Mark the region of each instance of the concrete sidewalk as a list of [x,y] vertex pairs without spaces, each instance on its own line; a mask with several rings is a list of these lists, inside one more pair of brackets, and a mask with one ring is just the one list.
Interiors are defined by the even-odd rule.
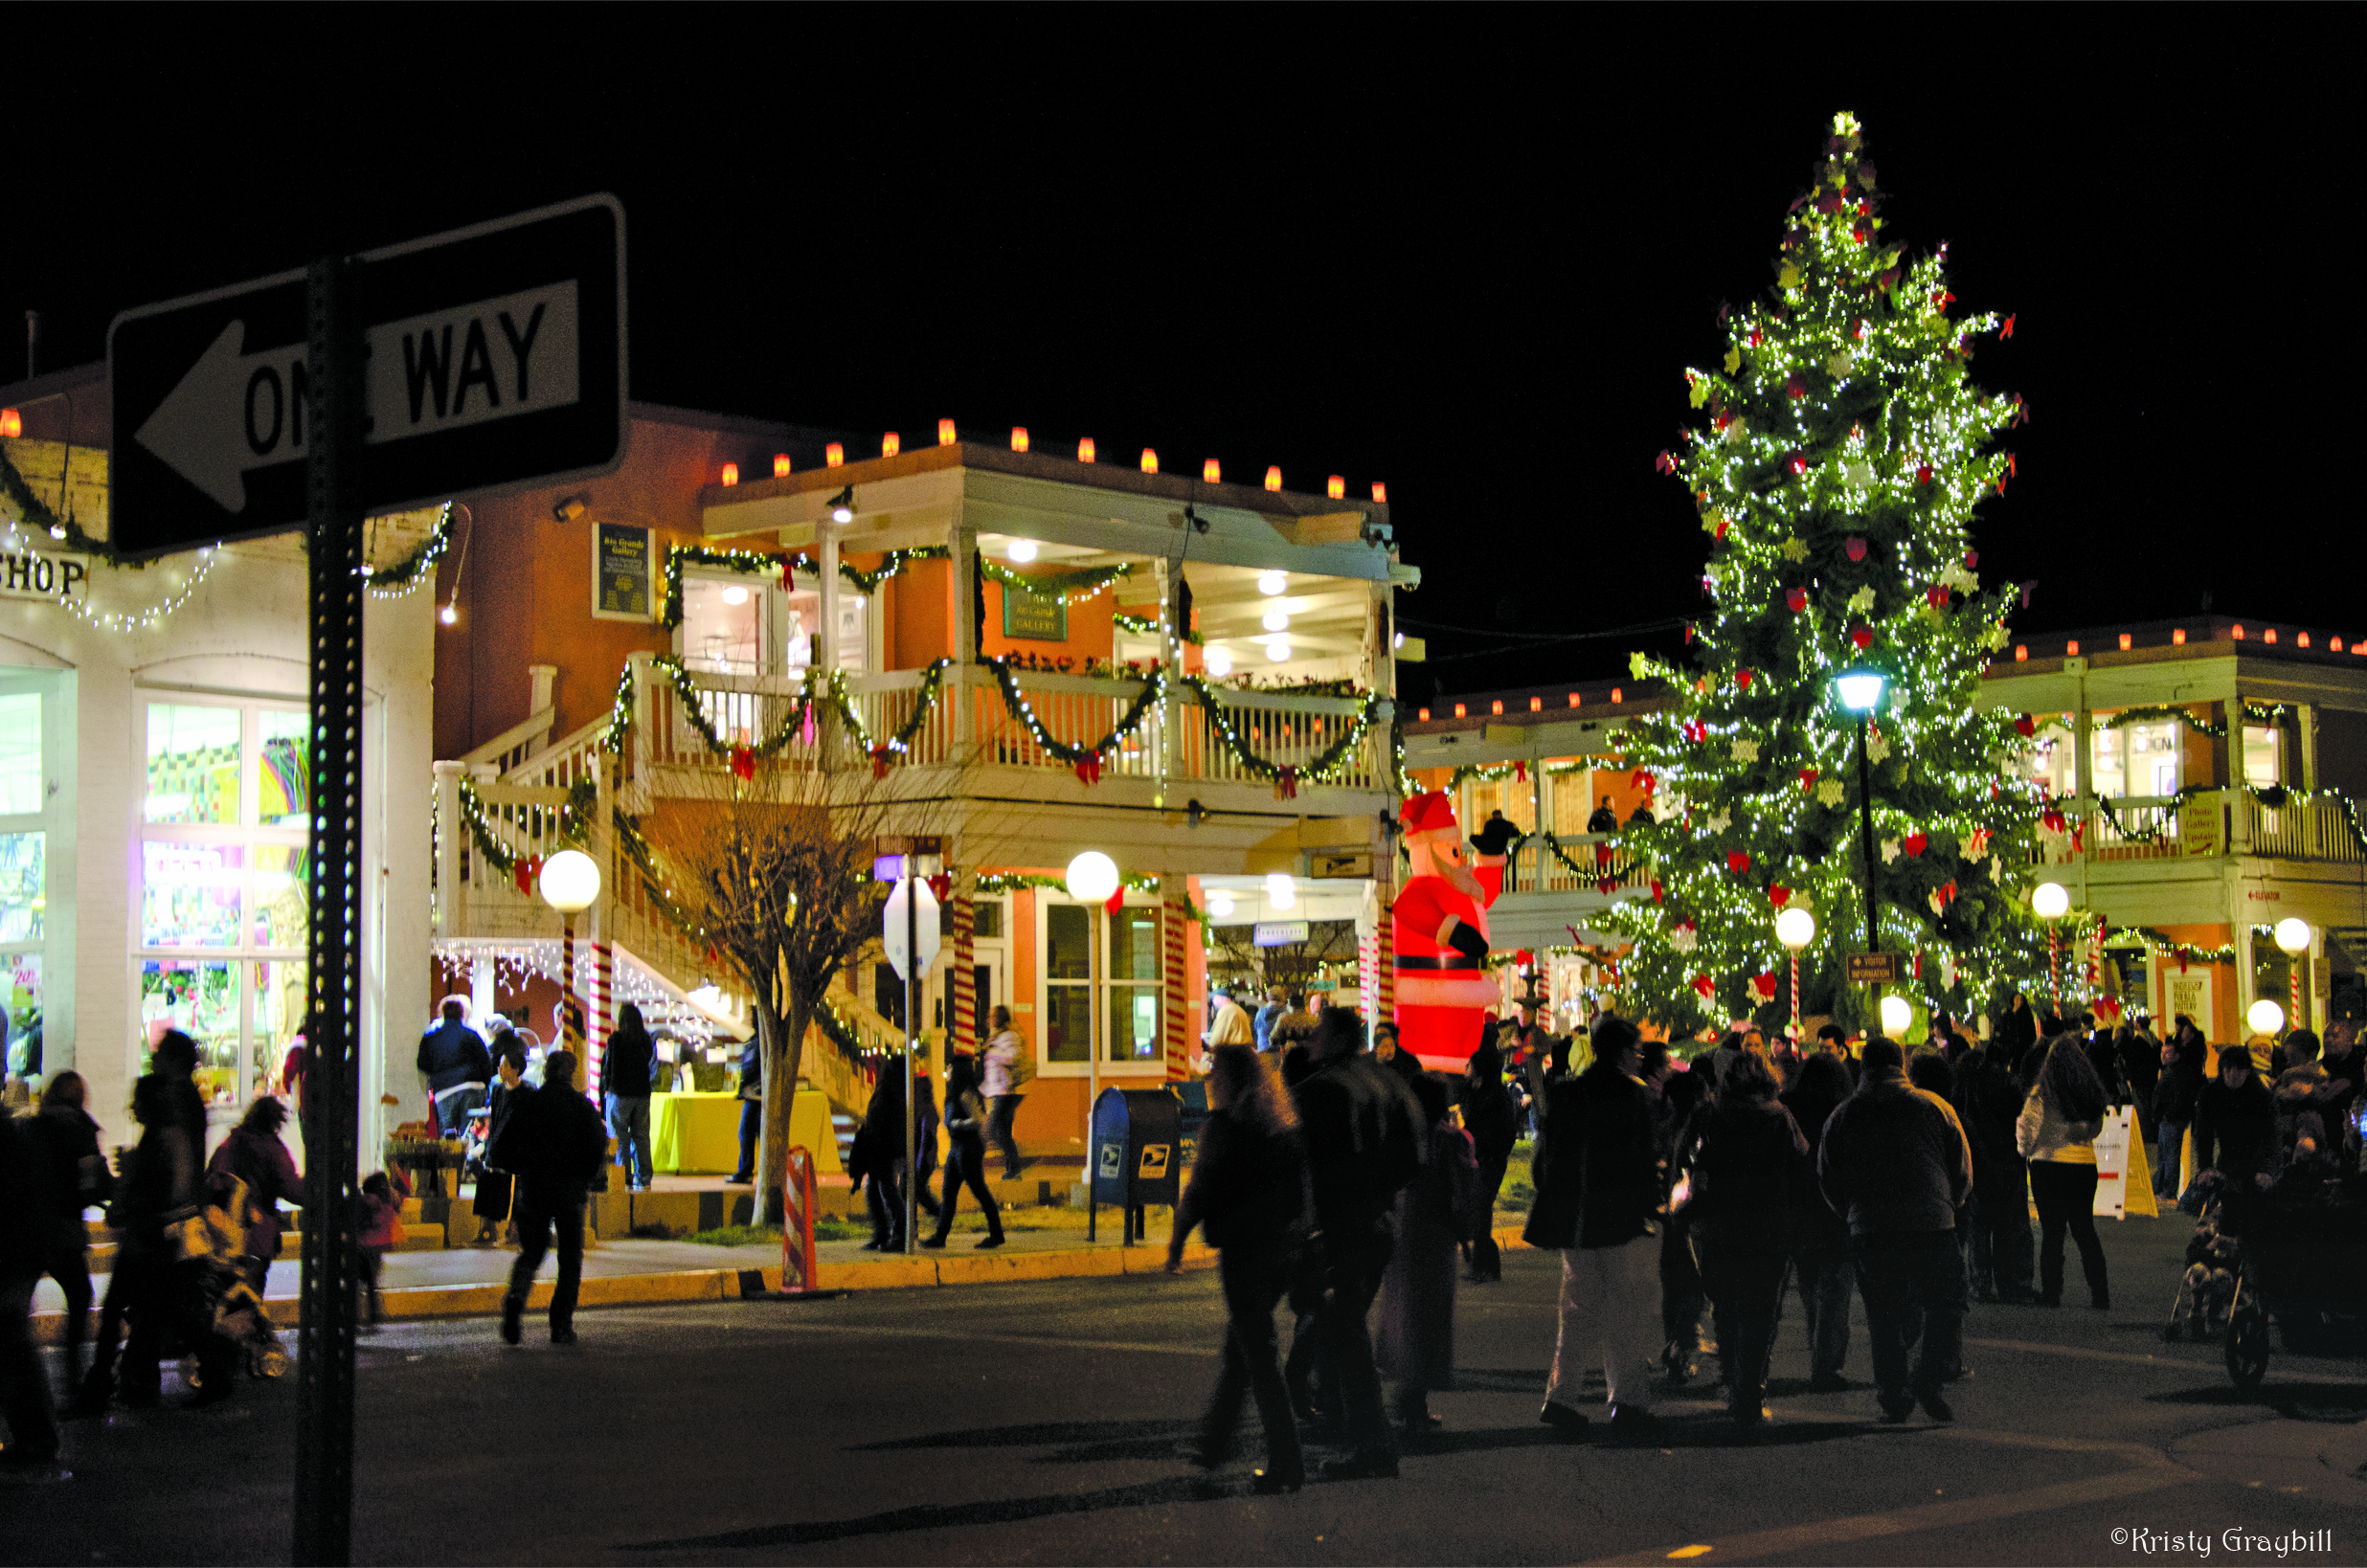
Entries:
[[[1073,1230],[1011,1233],[1003,1248],[980,1251],[970,1234],[958,1234],[947,1249],[907,1255],[868,1252],[853,1241],[818,1243],[816,1288],[826,1290],[890,1289],[1161,1272],[1167,1249],[1162,1236],[1126,1245],[1115,1236],[1088,1243]],[[678,1242],[623,1240],[586,1248],[579,1304],[585,1308],[759,1298],[780,1289],[782,1258],[778,1246],[715,1246]],[[515,1246],[390,1254],[380,1274],[383,1308],[389,1320],[498,1315]],[[265,1293],[275,1323],[290,1328],[298,1322],[300,1266],[292,1254],[272,1264]],[[66,1313],[55,1282],[44,1279],[35,1290],[34,1325],[36,1336],[45,1343],[62,1343]],[[530,1298],[530,1312],[546,1308],[554,1285],[555,1262],[547,1260]],[[1520,1217],[1499,1215],[1495,1239],[1505,1247],[1519,1246]],[[1216,1251],[1195,1241],[1184,1252],[1186,1269],[1213,1267]]]

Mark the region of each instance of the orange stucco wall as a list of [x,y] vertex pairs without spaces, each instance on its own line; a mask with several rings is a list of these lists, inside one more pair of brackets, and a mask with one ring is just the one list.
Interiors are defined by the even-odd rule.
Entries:
[[1040,661],[1068,659],[1079,662],[1088,658],[1108,661],[1114,656],[1116,602],[1108,591],[1068,605],[1066,642],[1006,638],[1003,634],[1003,587],[990,580],[984,584],[985,618],[981,652],[985,657],[1033,653]]

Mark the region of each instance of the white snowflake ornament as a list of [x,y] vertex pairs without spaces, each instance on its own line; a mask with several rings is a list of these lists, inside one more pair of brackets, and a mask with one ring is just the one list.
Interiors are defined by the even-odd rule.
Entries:
[[1875,593],[1870,585],[1862,586],[1852,594],[1846,603],[1853,612],[1867,613],[1873,609],[1875,601]]
[[1756,762],[1759,758],[1759,744],[1755,739],[1738,738],[1732,743],[1732,754],[1736,761]]
[[1828,806],[1837,806],[1843,801],[1845,787],[1838,779],[1827,779],[1819,782],[1815,788],[1816,796],[1821,803]]

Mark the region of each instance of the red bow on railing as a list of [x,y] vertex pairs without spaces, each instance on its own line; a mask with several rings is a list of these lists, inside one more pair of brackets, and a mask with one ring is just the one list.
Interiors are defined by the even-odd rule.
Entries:
[[1612,850],[1609,844],[1597,843],[1594,847],[1595,863],[1600,867],[1607,867],[1612,863]]
[[732,773],[743,781],[752,781],[755,773],[755,757],[752,747],[734,746],[730,754],[730,765]]
[[869,753],[873,775],[876,782],[885,778],[895,757],[894,748],[883,743],[872,748]]
[[530,896],[533,894],[536,881],[544,862],[541,857],[527,856],[517,858],[512,864],[512,874],[518,892]]
[[949,900],[953,885],[953,877],[947,873],[940,873],[925,879],[934,895],[941,905]]
[[1516,780],[1523,783],[1527,782],[1527,776],[1525,761],[1517,759],[1515,763],[1516,774]]
[[1606,876],[1597,880],[1598,892],[1607,897],[1613,893],[1617,886],[1617,881],[1615,877]]
[[1298,770],[1294,766],[1284,766],[1277,771],[1274,791],[1274,798],[1279,800],[1296,798],[1297,795]]
[[1103,760],[1099,752],[1089,754],[1075,763],[1073,771],[1080,781],[1090,786],[1098,783],[1102,775]]

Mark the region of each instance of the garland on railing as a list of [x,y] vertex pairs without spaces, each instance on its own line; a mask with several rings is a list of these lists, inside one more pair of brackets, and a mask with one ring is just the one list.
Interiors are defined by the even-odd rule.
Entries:
[[711,949],[704,927],[677,903],[657,862],[656,854],[640,828],[639,818],[627,814],[620,807],[612,810],[612,819],[620,843],[642,879],[643,887],[662,916],[687,937]]
[[[1066,891],[1065,878],[1042,873],[1009,872],[980,872],[975,879],[975,891],[978,895],[990,896],[1024,888]],[[1157,895],[1160,890],[1160,878],[1146,874],[1120,872],[1121,888]],[[1212,926],[1213,917],[1204,908],[1185,901],[1162,900],[1162,907],[1172,908],[1187,915],[1206,930]]]
[[919,733],[938,701],[946,672],[954,661],[943,657],[927,666],[915,693],[913,709],[887,740],[875,742],[847,693],[844,671],[832,671],[823,681],[825,695],[860,749],[871,758],[875,778],[884,777],[888,766],[908,750],[911,741]]
[[[514,876],[522,860],[500,840],[474,783],[464,778],[457,783],[462,816],[480,857],[500,876]],[[562,844],[580,844],[587,837],[597,795],[597,785],[590,778],[580,778],[569,789],[567,800],[555,808],[558,829],[555,840]],[[530,807],[534,812],[554,811],[554,807]],[[538,864],[540,857],[527,857],[528,865]],[[521,892],[532,889],[522,885]]]
[[2194,962],[2210,963],[2233,962],[2238,954],[2233,943],[2208,948],[2176,941],[2154,928],[2145,926],[2107,927],[2103,930],[2103,945],[2109,946],[2119,939],[2133,938],[2148,949],[2170,952],[2183,965]]
[[[1136,636],[1158,636],[1161,631],[1161,623],[1152,619],[1120,612],[1114,614],[1113,620],[1116,629]],[[1206,645],[1203,634],[1196,630],[1185,629],[1175,633],[1179,639],[1195,646]]]
[[1284,795],[1295,795],[1299,781],[1319,781],[1341,769],[1368,730],[1384,700],[1377,694],[1367,694],[1352,726],[1339,740],[1303,765],[1278,764],[1251,752],[1239,733],[1214,687],[1203,677],[1186,673],[1182,681],[1209,715],[1211,726],[1238,763],[1253,776],[1274,781]]
[[442,505],[437,522],[428,539],[408,554],[386,568],[374,569],[365,564],[361,572],[368,580],[368,592],[372,597],[386,599],[400,596],[415,588],[424,574],[430,574],[452,539],[451,520],[454,503],[447,501]]
[[768,758],[781,751],[793,738],[801,733],[816,701],[812,688],[816,684],[829,684],[827,676],[818,682],[808,676],[787,714],[769,735],[744,746],[726,741],[709,719],[700,701],[701,694],[686,666],[680,661],[658,655],[649,661],[665,674],[673,685],[680,701],[683,715],[711,750],[736,759]]
[[[2355,847],[2367,854],[2367,830],[2362,830],[2356,802],[2337,790],[2304,791],[2281,785],[2258,786],[2247,783],[2226,786],[2205,784],[2185,786],[2169,798],[2170,804],[2162,809],[2166,812],[2191,798],[2239,788],[2256,803],[2269,810],[2281,810],[2289,805],[2330,804],[2336,808]],[[2097,802],[2108,825],[2125,840],[2140,843],[2157,842],[2166,830],[2166,824],[2148,828],[2124,825],[2109,796],[2097,796]]]
[[1040,748],[1074,769],[1087,783],[1097,782],[1102,759],[1122,741],[1132,736],[1140,727],[1153,705],[1165,693],[1164,668],[1153,667],[1133,702],[1106,736],[1088,746],[1072,746],[1050,735],[1023,694],[1007,659],[996,656],[985,661],[993,673],[1008,712],[1026,728]]
[[1065,605],[1092,598],[1117,581],[1133,574],[1134,567],[1124,562],[1106,567],[1047,572],[1030,575],[1021,573],[981,553],[977,558],[980,571],[988,579],[1041,598],[1053,599]]

